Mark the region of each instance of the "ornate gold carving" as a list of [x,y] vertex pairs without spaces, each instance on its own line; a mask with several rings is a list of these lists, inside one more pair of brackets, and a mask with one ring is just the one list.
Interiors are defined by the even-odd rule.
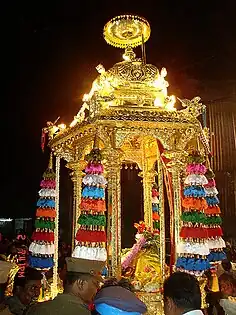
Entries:
[[73,171],[70,173],[72,182],[73,182],[73,212],[72,233],[72,250],[74,249],[75,243],[75,237],[77,229],[77,224],[80,213],[81,194],[82,186],[82,180],[84,173],[82,172],[86,166],[86,161],[82,160],[78,160],[80,161],[74,162],[69,163],[65,166]]
[[199,279],[199,283],[201,292],[202,302],[202,307],[200,308],[204,309],[208,308],[208,305],[206,301],[206,288],[205,290],[208,280],[206,277],[202,277]]
[[155,177],[157,174],[155,170],[149,170],[148,167],[148,160],[146,157],[145,153],[145,149],[143,149],[142,166],[142,171],[139,175],[143,178],[143,182],[144,210],[144,221],[146,225],[152,229],[153,228],[152,219],[152,187]]
[[105,170],[107,175],[108,183],[108,231],[111,231],[111,237],[108,232],[108,242],[111,247],[112,248],[108,248],[108,256],[111,261],[110,271],[110,275],[118,277],[121,273],[121,222],[120,185],[120,169],[122,153],[120,150],[108,149],[107,148],[102,151],[104,158],[104,162]]
[[122,15],[114,18],[109,21],[105,26],[103,31],[104,37],[107,43],[113,46],[121,48],[131,47],[135,47],[141,45],[143,41],[146,42],[150,36],[150,26],[147,20],[141,17],[133,15]]
[[161,273],[162,285],[161,283],[162,286],[166,277],[165,262],[165,217],[164,206],[164,202],[163,175],[163,166],[160,159],[160,155],[159,150],[157,150],[158,163],[157,164],[158,172],[158,176],[159,196],[159,204],[160,224],[160,257]]
[[[160,238],[163,245],[160,249],[162,272],[162,280],[164,280],[165,272],[164,268],[165,264],[164,229],[163,172],[164,165],[160,163],[156,140],[161,142],[165,150],[164,155],[171,160],[167,166],[172,175],[174,191],[174,203],[176,228],[175,233],[177,243],[180,223],[179,218],[181,209],[180,200],[180,173],[185,162],[186,151],[193,139],[201,139],[201,150],[209,151],[209,140],[203,130],[197,117],[201,114],[205,107],[200,101],[199,97],[189,100],[180,100],[184,108],[180,110],[174,109],[175,97],[167,95],[168,83],[165,79],[167,73],[165,69],[159,71],[156,67],[145,62],[145,58],[141,59],[137,58],[131,48],[136,46],[147,40],[150,34],[150,28],[148,22],[144,19],[132,16],[120,16],[110,21],[104,28],[104,35],[107,42],[116,46],[126,48],[123,61],[116,64],[110,69],[106,71],[100,64],[97,68],[99,74],[93,83],[90,92],[84,96],[82,108],[74,118],[75,122],[66,128],[58,130],[53,122],[45,132],[51,132],[49,144],[57,158],[64,158],[68,163],[68,167],[73,170],[72,180],[74,181],[74,226],[77,219],[82,176],[81,171],[84,156],[92,147],[95,133],[100,140],[99,145],[103,150],[105,170],[108,181],[108,229],[111,233],[108,237],[108,255],[111,262],[111,275],[120,276],[121,234],[120,175],[120,166],[122,161],[136,162],[142,171],[144,188],[145,222],[151,226],[151,208],[150,204],[151,184],[155,174],[152,168],[155,161],[158,160],[159,177],[161,229]],[[159,301],[155,295],[146,295],[142,297],[149,306],[149,314],[162,314]],[[86,107],[89,113],[86,118],[85,111]]]
[[155,293],[146,293],[140,292],[136,294],[147,306],[148,310],[147,315],[164,315],[162,298],[161,294]]
[[54,243],[55,249],[54,255],[53,278],[51,294],[52,294],[52,298],[56,297],[58,293],[58,250],[59,230],[59,202],[60,182],[60,156],[56,155],[56,188],[55,207],[56,213],[55,224],[55,228],[54,233],[55,239]]
[[201,98],[197,96],[198,97],[194,97],[192,100],[184,99],[179,99],[179,101],[183,104],[181,105],[187,109],[182,110],[186,116],[196,118],[201,114],[206,107],[205,105],[204,105],[200,102]]
[[180,151],[166,150],[161,154],[170,160],[169,164],[168,162],[167,165],[167,166],[171,172],[175,171],[179,171],[183,169],[183,168],[186,163],[186,159],[187,155],[188,155],[186,151]]

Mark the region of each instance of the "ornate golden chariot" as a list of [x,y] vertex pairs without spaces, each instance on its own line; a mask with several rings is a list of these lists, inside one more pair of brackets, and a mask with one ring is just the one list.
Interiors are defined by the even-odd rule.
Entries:
[[[108,220],[107,232],[108,239],[107,243],[109,268],[110,275],[121,276],[121,257],[122,253],[121,242],[121,194],[120,171],[122,163],[136,163],[142,172],[144,218],[142,218],[147,226],[152,227],[152,214],[151,191],[155,176],[158,176],[160,207],[160,242],[158,259],[160,266],[160,287],[165,279],[165,222],[163,188],[164,184],[163,175],[166,171],[171,173],[174,200],[173,205],[174,212],[170,222],[170,227],[173,231],[174,243],[178,242],[180,223],[181,202],[180,189],[180,175],[185,163],[186,152],[197,144],[200,151],[209,153],[207,134],[198,119],[205,107],[197,96],[192,100],[177,100],[182,107],[178,111],[175,107],[176,98],[167,94],[168,83],[165,79],[167,72],[164,68],[160,71],[153,65],[146,63],[145,48],[144,44],[150,36],[150,24],[143,18],[131,15],[116,16],[104,26],[104,37],[108,44],[124,49],[123,61],[116,63],[111,69],[107,70],[101,65],[97,65],[98,76],[93,83],[90,92],[84,95],[82,107],[69,126],[50,124],[47,129],[50,141],[49,145],[56,158],[57,192],[57,211],[59,207],[59,189],[60,159],[67,161],[67,166],[71,171],[74,190],[73,214],[73,244],[76,231],[76,224],[78,220],[83,171],[86,164],[84,157],[92,148],[95,135],[103,152],[106,175],[108,182],[107,190],[108,194]],[[162,314],[161,293],[154,293],[140,292],[139,296],[146,302],[149,307],[150,314]],[[134,52],[133,47],[142,46],[142,58],[137,58]],[[162,157],[168,158],[168,163],[164,165]],[[161,152],[158,143],[164,148]],[[153,167],[157,163],[158,171]]]

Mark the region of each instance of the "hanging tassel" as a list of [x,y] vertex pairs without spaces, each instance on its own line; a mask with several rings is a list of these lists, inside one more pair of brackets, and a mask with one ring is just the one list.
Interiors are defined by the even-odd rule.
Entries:
[[219,284],[217,275],[215,271],[216,270],[211,270],[212,274],[212,278],[211,287],[209,289],[213,292],[217,292],[221,291],[219,289]]

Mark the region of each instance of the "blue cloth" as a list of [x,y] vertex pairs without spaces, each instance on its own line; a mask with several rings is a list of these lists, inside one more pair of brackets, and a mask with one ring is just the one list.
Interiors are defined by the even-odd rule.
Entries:
[[147,308],[145,304],[140,300],[138,298],[135,294],[128,290],[120,286],[108,286],[110,287],[105,287],[100,290],[97,294],[94,301],[95,306],[97,306],[101,304],[106,304],[110,306],[114,307],[127,312],[134,312],[138,313],[143,314],[147,311]]
[[207,196],[206,199],[208,205],[210,206],[214,206],[219,204],[220,202],[218,198],[219,197],[213,196]]
[[55,201],[51,199],[44,198],[40,198],[37,202],[37,207],[46,208],[55,208]]
[[200,186],[196,186],[192,185],[193,186],[186,186],[184,189],[184,196],[188,197],[203,198],[206,196],[206,192],[204,188],[205,187]]
[[28,259],[29,265],[29,266],[33,268],[44,269],[49,269],[53,267],[54,263],[53,258],[51,257],[44,258],[42,257],[38,257],[32,256],[30,255]]
[[176,267],[188,271],[204,271],[209,269],[210,267],[210,263],[208,259],[204,259],[198,258],[199,259],[194,258],[178,257],[176,264]]
[[105,197],[105,192],[103,188],[94,186],[85,186],[82,191],[82,197],[87,198],[100,199],[104,199]]
[[159,205],[157,204],[152,204],[152,211],[155,212],[159,212]]
[[216,252],[212,251],[208,256],[209,257],[207,257],[210,262],[214,262],[221,261],[225,259],[226,259],[226,255],[225,252],[221,251],[220,252]]
[[102,271],[101,273],[103,277],[104,275],[105,277],[108,276],[108,270],[106,266],[105,266]]
[[102,315],[120,315],[118,314],[125,315],[141,315],[141,313],[137,312],[129,312],[122,310],[121,310],[117,308],[104,303],[103,303],[96,305],[95,303],[95,308],[98,313]]

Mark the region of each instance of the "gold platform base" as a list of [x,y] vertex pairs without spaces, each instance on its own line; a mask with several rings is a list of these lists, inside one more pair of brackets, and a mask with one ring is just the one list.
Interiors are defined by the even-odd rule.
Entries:
[[139,298],[139,299],[145,303],[148,309],[147,315],[164,315],[163,304],[162,299],[162,295],[158,293],[151,293],[141,292],[137,292],[136,294]]

